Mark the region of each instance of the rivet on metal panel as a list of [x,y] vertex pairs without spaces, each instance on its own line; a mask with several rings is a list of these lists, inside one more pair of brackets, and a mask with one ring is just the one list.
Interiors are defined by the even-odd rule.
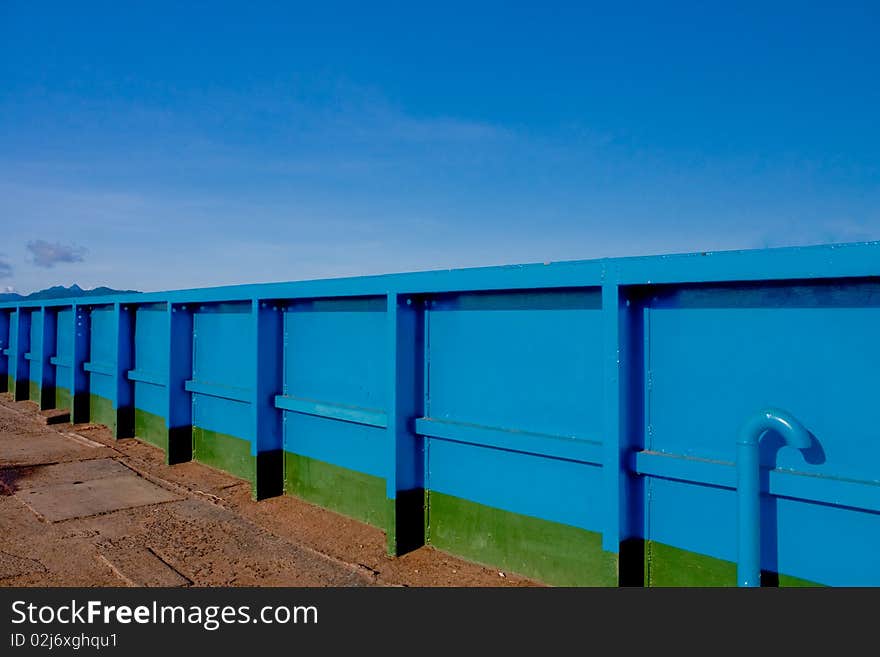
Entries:
[[412,299],[408,298],[406,300],[406,304],[408,305],[412,305]]

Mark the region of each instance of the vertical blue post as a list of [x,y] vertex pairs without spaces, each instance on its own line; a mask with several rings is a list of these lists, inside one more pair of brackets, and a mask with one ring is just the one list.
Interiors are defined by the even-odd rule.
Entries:
[[73,339],[69,386],[71,398],[71,424],[88,422],[90,417],[90,404],[89,375],[84,368],[84,364],[89,360],[90,352],[90,319],[88,308],[79,304],[73,304],[72,314],[73,328]]
[[49,360],[55,355],[57,343],[57,309],[44,306],[42,311],[41,346],[38,363],[41,371],[40,378],[41,387],[40,392],[40,410],[55,408],[56,371],[54,364]]
[[17,386],[18,358],[18,318],[20,313],[20,309],[15,309],[10,313],[9,326],[9,347],[7,351],[8,375],[8,392],[14,401]]
[[167,321],[169,336],[169,349],[167,385],[167,408],[168,444],[166,452],[166,461],[169,465],[192,460],[192,394],[185,390],[184,383],[193,377],[193,313],[184,305],[173,304],[169,302],[167,306]]
[[30,335],[31,315],[29,311],[19,306],[16,316],[14,361],[15,367],[14,377],[15,385],[13,392],[13,401],[21,401],[29,399],[29,362],[26,356],[30,347]]
[[387,377],[387,431],[388,467],[386,479],[386,492],[388,510],[387,531],[387,552],[392,555],[402,555],[424,544],[425,518],[423,441],[414,433],[414,419],[419,416],[423,398],[423,347],[421,302],[409,296],[390,292],[387,296],[387,318],[386,343],[388,368]]
[[621,355],[620,342],[621,320],[619,305],[619,287],[613,283],[607,283],[602,286],[603,344],[604,368],[604,433],[603,437],[604,453],[603,471],[604,479],[604,497],[603,550],[618,553],[621,539],[622,481],[621,398]]
[[10,391],[9,380],[9,356],[11,352],[10,345],[10,321],[11,313],[5,310],[0,312],[0,393]]
[[116,416],[115,431],[115,438],[134,437],[134,391],[133,382],[128,379],[128,372],[133,369],[134,355],[134,333],[135,311],[134,307],[128,304],[124,305],[118,302],[114,304],[116,347],[115,351],[116,359],[114,370],[114,408]]
[[279,495],[283,492],[283,463],[281,411],[274,406],[275,395],[282,393],[283,361],[282,355],[283,315],[277,301],[262,301],[255,299],[252,306],[254,344],[254,377],[253,388],[254,394],[252,406],[254,429],[254,440],[251,453],[255,456],[255,477],[252,492],[254,500]]
[[602,287],[604,371],[604,460],[603,464],[604,492],[603,500],[604,508],[603,550],[618,554],[619,582],[631,583],[630,573],[623,572],[630,567],[620,559],[621,544],[636,534],[635,528],[637,524],[633,501],[633,484],[627,466],[628,453],[638,441],[642,414],[641,381],[638,375],[642,366],[641,314],[638,308],[631,306],[625,291],[614,282],[606,280]]

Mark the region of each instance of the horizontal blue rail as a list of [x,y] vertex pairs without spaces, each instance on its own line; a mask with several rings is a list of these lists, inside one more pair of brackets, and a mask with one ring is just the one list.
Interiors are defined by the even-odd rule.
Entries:
[[369,426],[381,428],[387,428],[387,415],[384,411],[313,400],[291,396],[277,395],[274,399],[275,407],[282,410]]
[[192,380],[187,380],[184,384],[185,390],[189,392],[216,398],[248,403],[252,402],[253,393],[251,389],[239,387],[208,383]]
[[[858,480],[804,473],[791,470],[773,469],[769,471],[769,484],[766,494],[875,512],[880,512],[880,480]],[[736,463],[713,461],[674,454],[643,451],[634,453],[630,468],[639,474],[735,490],[737,483]]]
[[126,374],[127,378],[132,381],[146,383],[158,386],[167,386],[167,377],[161,374],[136,370],[129,370]]
[[581,462],[600,466],[603,461],[603,445],[599,442],[580,438],[543,434],[519,430],[483,426],[435,418],[424,417],[416,420],[415,427],[418,434],[432,438],[464,443]]
[[101,363],[85,362],[83,365],[83,369],[87,372],[95,374],[110,376],[115,376],[116,372],[116,368],[113,364]]

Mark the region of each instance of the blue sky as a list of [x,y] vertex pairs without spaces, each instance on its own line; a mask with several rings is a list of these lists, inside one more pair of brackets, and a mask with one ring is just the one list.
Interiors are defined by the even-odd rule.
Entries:
[[107,285],[145,290],[592,257],[880,239],[880,3],[472,3],[216,3],[34,3],[0,0],[0,286],[27,292],[53,284]]

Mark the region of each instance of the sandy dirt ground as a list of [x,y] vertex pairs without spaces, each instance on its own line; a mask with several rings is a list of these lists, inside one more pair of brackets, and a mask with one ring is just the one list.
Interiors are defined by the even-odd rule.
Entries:
[[93,425],[49,424],[32,402],[13,402],[4,394],[0,398],[0,586],[528,586],[536,583],[512,574],[476,565],[425,546],[398,559],[385,555],[385,536],[380,530],[288,496],[253,502],[248,483],[195,462],[165,466],[161,450],[132,439],[114,440],[106,427]]

